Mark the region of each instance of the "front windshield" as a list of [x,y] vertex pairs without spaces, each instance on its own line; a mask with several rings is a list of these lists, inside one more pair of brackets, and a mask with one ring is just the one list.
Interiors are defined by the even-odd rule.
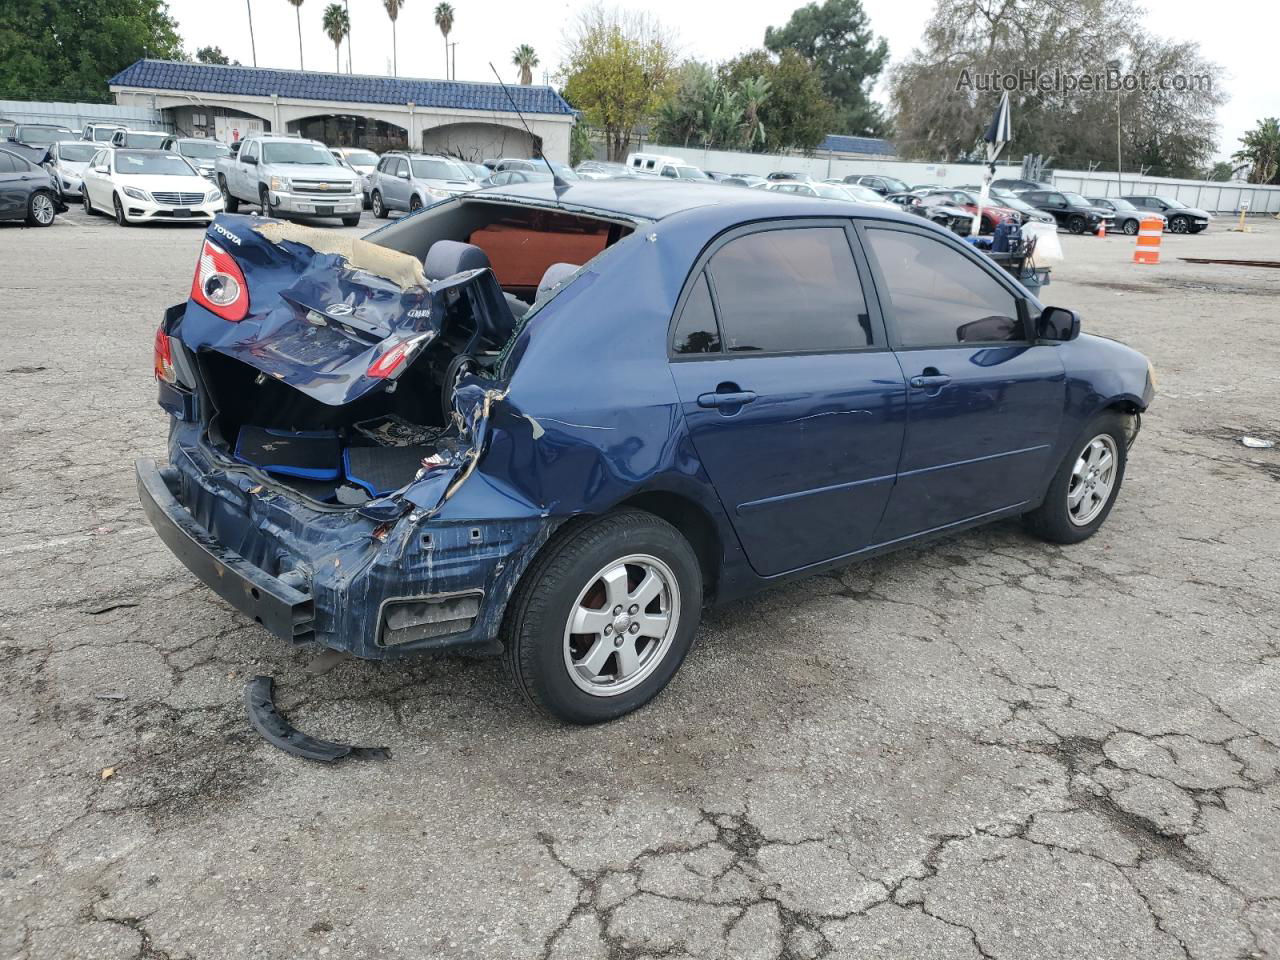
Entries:
[[1063,195],[1069,204],[1076,206],[1090,206],[1089,202],[1082,196],[1076,193],[1064,193]]
[[1155,198],[1169,208],[1178,209],[1183,209],[1187,208],[1186,205],[1175,199],[1157,196]]
[[910,188],[904,181],[889,177],[881,177],[890,192],[898,193],[899,192],[909,192]]
[[208,140],[206,141],[183,141],[178,144],[178,150],[185,156],[200,159],[214,159],[231,155],[228,146],[218,141]]
[[147,149],[159,149],[169,135],[165,133],[132,132],[125,135],[125,146],[130,148]]
[[115,156],[115,170],[117,174],[132,175],[156,175],[189,176],[196,175],[191,167],[180,155],[155,151],[117,150]]
[[378,156],[370,150],[348,150],[345,155],[347,162],[354,166],[376,166],[378,162]]
[[677,177],[681,179],[700,180],[707,180],[711,179],[708,175],[696,167],[688,166],[680,166],[676,168]]
[[821,183],[812,183],[807,185],[820,197],[830,199],[845,200],[849,200],[849,195],[840,188],[833,185]]
[[42,146],[50,144],[61,139],[65,136],[73,136],[72,131],[54,126],[36,125],[19,125],[17,129],[16,139],[28,144]]
[[94,143],[75,141],[60,142],[57,149],[60,160],[72,162],[88,162],[99,149]]
[[301,164],[337,166],[337,162],[328,149],[318,144],[305,142],[269,142],[262,145],[262,159],[265,164]]
[[471,179],[470,175],[453,162],[445,159],[411,159],[412,172],[414,177],[420,179],[453,180],[467,180]]

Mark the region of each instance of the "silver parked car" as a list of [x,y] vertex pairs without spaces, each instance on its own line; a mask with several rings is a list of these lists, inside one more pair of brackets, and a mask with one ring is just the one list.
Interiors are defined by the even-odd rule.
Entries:
[[441,200],[476,189],[478,185],[472,177],[471,171],[449,156],[397,153],[388,153],[382,157],[376,170],[370,177],[370,199],[372,211],[376,217],[385,218],[394,210],[413,211]]
[[55,188],[63,199],[83,197],[83,179],[90,162],[99,148],[98,144],[82,140],[63,140],[50,144],[47,157],[44,166],[53,181]]
[[330,152],[340,164],[349,168],[361,176],[363,203],[364,209],[369,209],[371,202],[370,196],[371,180],[379,162],[379,155],[372,150],[356,147],[337,147],[330,148]]
[[203,138],[183,138],[173,137],[164,141],[161,149],[178,153],[190,162],[203,177],[216,182],[216,160],[220,157],[228,157],[232,154],[229,146],[215,139]]

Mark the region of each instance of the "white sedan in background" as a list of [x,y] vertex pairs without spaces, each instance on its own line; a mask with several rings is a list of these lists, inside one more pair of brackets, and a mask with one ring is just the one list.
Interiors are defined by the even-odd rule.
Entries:
[[113,215],[120,226],[157,221],[175,222],[192,221],[208,224],[224,207],[222,194],[182,156],[169,151],[107,147],[98,150],[83,177],[85,212]]
[[91,160],[99,148],[96,144],[80,140],[64,140],[51,143],[44,166],[54,181],[55,186],[63,199],[81,196],[83,178]]
[[836,184],[825,182],[788,180],[776,180],[768,183],[764,188],[772,191],[819,197],[823,198],[858,202],[882,208],[900,209],[874,191],[858,185]]

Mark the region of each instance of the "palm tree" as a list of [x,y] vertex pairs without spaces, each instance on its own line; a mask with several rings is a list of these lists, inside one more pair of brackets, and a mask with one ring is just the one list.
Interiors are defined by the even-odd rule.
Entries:
[[303,59],[303,53],[301,29],[300,18],[300,10],[303,0],[288,0],[295,8],[295,13],[297,22],[297,26],[299,47],[300,70],[305,70]]
[[520,85],[532,85],[532,69],[539,65],[539,60],[533,48],[527,44],[522,44],[513,51],[513,64],[520,69]]
[[757,144],[763,146],[766,140],[766,132],[763,124],[760,120],[760,112],[767,100],[770,90],[770,83],[768,79],[760,76],[742,80],[739,86],[738,93],[741,100],[743,115],[740,126],[742,139],[742,146],[749,150],[753,149]]
[[1280,172],[1280,119],[1272,117],[1257,121],[1257,126],[1239,139],[1243,149],[1234,153],[1232,158],[1237,161],[1248,161],[1251,165],[1249,182],[1259,184],[1268,184],[1274,182]]
[[393,75],[398,77],[398,65],[396,45],[396,22],[400,11],[404,4],[405,0],[383,0],[385,9],[392,23],[393,29]]
[[453,26],[455,13],[451,4],[443,0],[434,9],[434,22],[443,34],[445,47],[445,56],[446,78],[450,77],[449,62],[449,49],[448,36]]
[[349,35],[350,23],[348,14],[342,4],[335,2],[328,5],[323,14],[322,26],[324,31],[335,46],[335,70],[340,73],[340,52],[343,39]]

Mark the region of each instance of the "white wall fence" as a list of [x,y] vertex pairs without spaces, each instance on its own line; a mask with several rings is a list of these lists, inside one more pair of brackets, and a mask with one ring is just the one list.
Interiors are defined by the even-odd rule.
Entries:
[[[759,154],[646,144],[643,151],[672,155],[705,169],[719,172],[764,175],[776,171],[803,173],[819,179],[868,174],[890,175],[913,185],[938,184],[945,186],[979,185],[985,168],[982,164],[946,163],[855,158],[823,154],[807,157],[793,155]],[[1241,200],[1247,201],[1249,213],[1280,213],[1280,186],[1266,186],[1235,182],[1217,182],[1123,175],[1119,184],[1115,173],[1059,170],[1054,174],[1054,184],[1061,189],[1091,196],[1154,194],[1175,198],[1186,204],[1219,213],[1237,213]],[[998,166],[997,176],[1020,177],[1020,164]]]
[[0,116],[17,122],[53,124],[64,126],[77,132],[81,131],[86,123],[96,121],[119,123],[133,129],[149,129],[166,130],[171,129],[160,111],[148,106],[134,105],[99,104],[78,102],[52,102],[0,100]]

